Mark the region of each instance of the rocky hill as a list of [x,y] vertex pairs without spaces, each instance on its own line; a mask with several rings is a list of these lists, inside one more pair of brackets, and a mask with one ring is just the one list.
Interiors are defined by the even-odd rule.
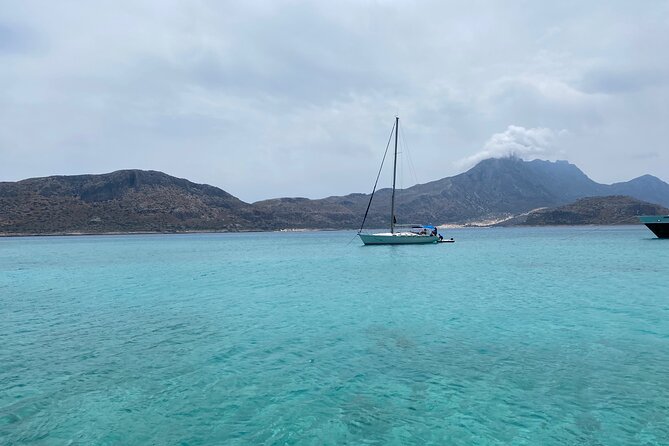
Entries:
[[89,233],[146,231],[157,232],[193,230],[220,230],[233,231],[247,229],[261,219],[252,206],[215,187],[198,184],[154,171],[125,170],[101,175],[59,176],[30,179],[12,183],[0,183],[0,233],[33,233],[37,234],[82,232]]
[[540,209],[529,213],[523,217],[519,217],[502,225],[529,225],[533,226],[554,225],[614,225],[639,224],[637,217],[641,215],[669,214],[669,209],[662,206],[635,199],[627,196],[607,196],[605,197],[589,197],[580,199],[570,204],[553,208]]
[[[0,183],[0,234],[106,233],[111,232],[230,231],[293,229],[344,229],[358,228],[369,202],[369,195],[359,193],[313,200],[304,198],[282,198],[246,203],[219,188],[195,183],[154,171],[126,170],[100,175],[58,176]],[[594,182],[575,166],[564,161],[552,162],[536,160],[528,162],[515,158],[485,160],[462,174],[397,191],[396,217],[399,223],[466,223],[483,220],[497,220],[524,213],[537,208],[562,206],[584,197],[615,195],[627,195],[636,199],[669,206],[669,184],[649,175],[626,182],[607,185]],[[390,208],[390,189],[381,189],[375,194],[366,227],[388,227]]]

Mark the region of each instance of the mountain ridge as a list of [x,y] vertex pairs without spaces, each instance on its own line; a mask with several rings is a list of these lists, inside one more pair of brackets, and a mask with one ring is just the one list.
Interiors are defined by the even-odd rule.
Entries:
[[[284,197],[246,203],[222,189],[151,170],[127,169],[104,174],[62,175],[27,179],[15,182],[0,182],[0,234],[35,234],[81,232],[122,232],[237,231],[291,229],[351,229],[359,227],[370,198],[370,194],[358,193],[314,199],[295,197]],[[669,184],[652,175],[644,175],[628,181],[605,185],[592,180],[576,166],[565,161],[523,161],[516,157],[485,159],[466,172],[398,190],[395,212],[399,221],[408,223],[463,224],[477,220],[505,218],[543,207],[558,207],[588,196],[625,195],[641,200],[669,207]],[[387,227],[389,218],[391,189],[377,190],[372,203],[366,227]]]

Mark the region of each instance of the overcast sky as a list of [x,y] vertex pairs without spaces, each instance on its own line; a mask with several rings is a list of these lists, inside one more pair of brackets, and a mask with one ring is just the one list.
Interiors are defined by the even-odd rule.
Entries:
[[411,172],[403,187],[460,173],[481,159],[513,152],[527,159],[568,159],[599,183],[622,181],[648,173],[669,181],[669,1],[564,1],[552,2],[266,1],[16,1],[0,0],[0,181],[58,174],[102,173],[127,168],[153,169],[221,188],[246,201],[282,196],[318,197],[370,191],[396,114],[400,116],[406,152],[411,154]]

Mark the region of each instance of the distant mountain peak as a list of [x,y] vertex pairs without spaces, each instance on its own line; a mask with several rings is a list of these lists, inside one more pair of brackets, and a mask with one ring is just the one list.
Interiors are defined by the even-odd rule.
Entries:
[[661,179],[652,175],[648,174],[645,174],[628,181],[628,183],[636,182],[655,183],[665,183]]
[[477,163],[472,169],[479,167],[523,165],[538,165],[558,167],[562,168],[566,167],[579,169],[575,165],[566,160],[556,160],[554,161],[538,159],[526,160],[516,155],[511,154],[503,157],[487,158]]
[[481,161],[464,174],[471,172],[491,171],[496,174],[512,173],[519,174],[522,172],[531,173],[543,176],[547,175],[554,177],[569,176],[571,181],[577,178],[581,181],[594,182],[575,165],[565,160],[559,160],[553,161],[537,159],[526,161],[516,156],[510,156],[501,158],[491,158]]

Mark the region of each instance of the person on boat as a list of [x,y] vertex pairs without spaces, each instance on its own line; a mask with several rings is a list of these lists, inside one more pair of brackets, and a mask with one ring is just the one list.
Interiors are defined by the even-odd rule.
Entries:
[[437,229],[435,226],[432,230],[432,231],[431,235],[433,236],[437,236]]
[[440,234],[438,234],[439,241],[443,241],[443,236]]

